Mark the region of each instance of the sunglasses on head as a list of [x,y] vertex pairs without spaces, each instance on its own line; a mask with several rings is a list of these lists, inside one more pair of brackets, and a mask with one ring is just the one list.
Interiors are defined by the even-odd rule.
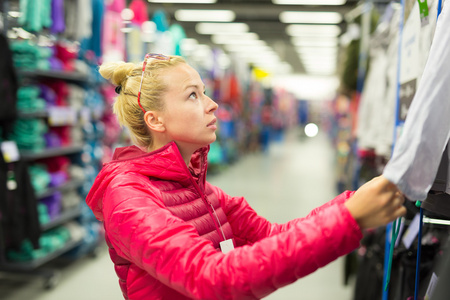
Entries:
[[142,106],[140,102],[140,98],[142,85],[144,76],[145,69],[148,61],[148,59],[152,58],[153,59],[165,61],[169,61],[171,57],[160,54],[152,53],[148,53],[147,55],[146,53],[144,60],[143,65],[141,78],[140,85],[137,97],[137,101],[139,106],[144,113],[146,112],[144,108]]

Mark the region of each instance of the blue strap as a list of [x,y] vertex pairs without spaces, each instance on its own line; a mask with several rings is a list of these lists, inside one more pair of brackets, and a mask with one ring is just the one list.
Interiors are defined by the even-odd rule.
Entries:
[[418,299],[420,270],[420,261],[421,253],[422,237],[423,213],[423,209],[421,206],[421,202],[417,200],[416,205],[416,206],[420,206],[420,220],[419,224],[418,241],[418,245],[416,263],[415,285],[414,300]]
[[439,0],[438,3],[438,9],[437,16],[438,18],[442,10],[442,0]]

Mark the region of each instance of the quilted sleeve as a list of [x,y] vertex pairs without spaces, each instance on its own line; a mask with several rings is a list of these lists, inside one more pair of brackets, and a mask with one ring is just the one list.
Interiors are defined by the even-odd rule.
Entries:
[[342,204],[352,196],[355,192],[345,191],[333,199],[311,211],[306,217],[295,219],[283,224],[272,223],[257,214],[243,197],[232,197],[223,192],[222,190],[216,187],[213,187],[221,200],[222,206],[227,216],[229,222],[237,239],[241,241],[241,244],[251,244],[261,239],[286,231],[307,219],[332,206]]
[[144,180],[133,180],[131,184],[124,185],[119,181],[111,183],[105,194],[103,209],[109,239],[119,255],[131,261],[164,284],[193,299],[259,299],[309,273],[356,248],[361,238],[360,230],[344,205],[333,205],[325,208],[309,218],[292,225],[289,229],[274,236],[263,239],[250,246],[239,247],[226,254],[216,251],[211,242],[200,237],[193,226],[172,215],[159,201],[157,190],[151,190]]

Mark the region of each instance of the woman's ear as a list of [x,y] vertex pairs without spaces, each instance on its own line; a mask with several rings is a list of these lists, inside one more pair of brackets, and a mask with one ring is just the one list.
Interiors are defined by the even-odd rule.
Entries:
[[161,118],[159,116],[157,112],[153,111],[147,111],[144,115],[144,119],[146,124],[150,130],[158,132],[164,132],[165,130],[164,124],[161,122]]

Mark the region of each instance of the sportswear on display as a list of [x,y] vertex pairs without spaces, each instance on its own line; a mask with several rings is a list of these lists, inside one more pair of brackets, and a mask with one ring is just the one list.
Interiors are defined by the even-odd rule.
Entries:
[[[450,5],[446,4],[438,20],[428,59],[418,88],[408,112],[401,136],[395,146],[392,158],[388,163],[383,173],[386,178],[397,185],[409,200],[425,200],[434,182],[443,155],[449,155],[443,151],[449,142],[450,134],[450,102],[448,98],[450,91],[450,38],[448,28],[450,28]],[[450,192],[449,182],[447,180],[445,191]]]

